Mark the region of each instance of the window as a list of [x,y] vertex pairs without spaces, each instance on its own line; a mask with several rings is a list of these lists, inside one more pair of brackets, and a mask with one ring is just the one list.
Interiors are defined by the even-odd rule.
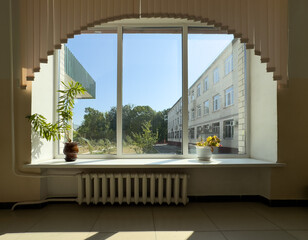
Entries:
[[225,107],[227,107],[231,105],[233,105],[234,101],[234,99],[233,86],[230,87],[225,90]]
[[197,129],[197,139],[199,140],[201,136],[202,132],[202,126],[198,126]]
[[194,139],[195,137],[195,128],[190,128],[189,131],[189,135],[191,139]]
[[197,117],[200,118],[201,116],[201,105],[198,105],[197,108]]
[[196,110],[192,109],[191,114],[191,120],[194,120],[195,118],[195,111]]
[[220,123],[218,122],[214,123],[212,125],[212,130],[213,134],[219,137],[220,137]]
[[209,100],[208,100],[204,102],[204,115],[210,114],[209,113]]
[[191,95],[191,101],[193,101],[195,99],[194,90],[192,90]]
[[219,68],[218,67],[214,69],[213,76],[213,80],[214,84],[218,83],[219,81]]
[[[220,101],[221,95],[231,100],[225,104],[237,103],[237,99],[233,99],[233,91],[237,91],[237,79],[232,79],[232,92],[225,88],[225,84],[217,84],[215,88],[209,87],[213,72],[214,76],[214,82],[219,82],[219,68],[224,65],[225,59],[217,57],[228,47],[228,52],[234,48],[237,52],[239,40],[234,41],[226,35],[222,38],[225,45],[220,45],[220,52],[216,53],[210,61],[202,66],[200,72],[195,71],[191,66],[201,61],[198,55],[204,43],[213,42],[213,38],[220,37],[224,34],[214,35],[208,38],[208,34],[188,34],[188,51],[186,55],[189,60],[187,65],[183,65],[183,39],[182,28],[144,28],[123,26],[122,39],[116,28],[114,34],[82,34],[68,41],[74,41],[83,36],[89,40],[92,36],[98,37],[114,36],[110,41],[112,48],[103,43],[104,49],[100,51],[98,45],[93,46],[88,42],[86,47],[93,47],[94,55],[87,55],[81,63],[90,74],[96,82],[96,99],[78,99],[74,111],[75,141],[86,117],[98,115],[98,121],[91,119],[91,124],[97,128],[93,133],[97,133],[98,137],[94,140],[90,135],[83,143],[83,154],[96,155],[92,158],[98,157],[107,158],[110,154],[120,158],[133,158],[140,154],[151,154],[163,154],[168,155],[179,154],[194,153],[196,140],[205,134],[211,135],[215,134],[214,127],[217,122],[218,136],[220,124],[226,117]],[[148,133],[153,140],[147,149],[140,148],[142,137]],[[100,66],[90,64],[89,59],[95,59],[96,53],[105,58],[98,62]],[[88,51],[77,53],[80,48],[76,47],[73,52],[77,59]],[[174,149],[171,153],[161,148],[162,144],[166,146],[170,145]],[[84,110],[89,107],[94,109],[90,115],[84,114]],[[182,72],[185,66],[189,77],[184,79]],[[122,62],[117,59],[120,50],[122,54]],[[191,60],[193,50],[197,56],[195,60]],[[92,125],[83,130],[91,133]],[[182,83],[186,84],[187,88],[182,90]],[[109,78],[109,71],[112,72],[113,78]],[[112,64],[108,64],[108,58],[112,59]],[[108,89],[110,80],[114,84]],[[210,112],[210,105],[213,100],[213,107]],[[234,111],[231,118],[239,113]],[[185,132],[182,126],[188,126]],[[83,139],[85,135],[81,135],[79,139]],[[219,109],[219,113],[212,114]],[[170,58],[177,60],[171,62]],[[205,92],[201,94],[202,87]],[[186,146],[181,146],[184,141]],[[61,154],[61,148],[57,151]],[[202,114],[207,116],[201,118]],[[98,72],[99,68],[103,72]],[[221,99],[223,104],[225,99]],[[233,141],[237,141],[236,136]]]
[[226,58],[225,63],[225,75],[229,74],[232,70],[233,72],[233,56],[232,54]]
[[206,135],[209,135],[210,131],[210,126],[211,125],[207,124],[203,126],[204,132]]
[[204,92],[207,91],[209,86],[208,85],[209,83],[208,78],[207,76],[204,80]]
[[224,139],[233,139],[234,133],[234,121],[232,120],[226,120],[228,121],[224,121]]
[[220,95],[218,94],[219,95],[215,95],[213,99],[213,110],[214,112],[219,110],[220,108]]
[[201,94],[201,86],[200,82],[197,86],[197,96],[198,98]]

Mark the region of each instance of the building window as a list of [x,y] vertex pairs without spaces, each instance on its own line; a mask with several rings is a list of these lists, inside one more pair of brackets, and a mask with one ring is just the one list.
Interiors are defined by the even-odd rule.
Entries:
[[204,133],[208,135],[209,133],[210,135],[210,126],[211,125],[207,124],[203,126],[204,132]]
[[191,95],[191,101],[193,101],[195,99],[194,90],[192,90]]
[[220,137],[220,123],[218,122],[214,123],[212,125],[212,133],[217,136]]
[[198,98],[201,94],[201,86],[200,82],[197,86],[197,96]]
[[204,102],[204,115],[210,114],[209,113],[209,100],[208,100]]
[[202,133],[202,126],[198,126],[197,129],[197,139],[200,139],[200,137]]
[[225,63],[225,75],[229,74],[232,70],[233,72],[233,55],[231,54],[230,56],[226,58]]
[[226,120],[228,121],[224,121],[224,139],[233,139],[234,135],[234,121],[232,120]]
[[213,102],[213,111],[218,111],[220,108],[220,95],[219,94],[215,96],[214,95]]
[[200,118],[201,116],[201,105],[198,105],[197,108],[197,117]]
[[234,95],[233,86],[230,87],[225,90],[225,107],[227,107],[231,105],[233,105],[234,101]]
[[218,67],[214,69],[213,76],[213,80],[214,84],[218,83],[219,81],[219,68]]
[[191,114],[191,119],[194,120],[195,118],[195,111],[196,110],[192,109]]
[[195,128],[190,128],[189,131],[189,135],[191,139],[194,139],[195,137]]
[[209,86],[208,85],[209,83],[208,78],[207,76],[204,80],[204,92],[208,90]]

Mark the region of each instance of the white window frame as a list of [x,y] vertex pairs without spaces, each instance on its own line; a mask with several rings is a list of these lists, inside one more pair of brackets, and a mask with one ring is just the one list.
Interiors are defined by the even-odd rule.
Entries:
[[197,118],[200,118],[201,116],[201,105],[198,105],[197,108]]
[[[223,138],[227,140],[232,140],[234,137],[234,120],[232,119],[227,120],[223,121]],[[230,136],[226,136],[227,128],[229,128],[228,132],[230,131],[231,136],[229,137]]]
[[219,67],[216,67],[213,72],[213,83],[216,84],[218,83],[220,79],[219,78]]
[[220,109],[220,94],[218,94],[214,96],[213,99],[213,112],[219,111]]
[[200,82],[197,86],[197,97],[200,97],[201,95],[201,84]]
[[191,101],[194,101],[195,99],[195,95],[194,90],[192,90],[191,95]]
[[204,90],[202,91],[206,92],[209,88],[209,80],[208,75],[206,78],[205,76],[204,83]]
[[[204,115],[208,115],[209,113],[209,100],[206,100],[206,102],[205,100],[203,104],[204,108]],[[207,108],[207,112],[206,110]]]
[[225,63],[225,75],[227,75],[231,72],[233,71],[233,54],[231,54],[226,58]]
[[233,86],[231,86],[224,91],[225,93],[225,107],[228,107],[234,104],[234,91]]
[[[184,159],[191,158],[195,154],[190,154],[188,149],[190,134],[189,130],[192,128],[188,126],[188,121],[191,120],[189,115],[190,111],[188,111],[188,104],[191,99],[188,98],[189,94],[188,85],[188,27],[193,26],[199,26],[200,28],[200,23],[178,24],[162,24],[164,23],[156,24],[138,24],[108,23],[106,26],[117,29],[117,124],[116,137],[121,141],[117,140],[117,154],[113,155],[106,154],[102,155],[85,155],[79,154],[77,158],[82,159],[143,159],[163,159],[167,158],[174,159]],[[123,154],[122,151],[123,147],[122,134],[122,97],[123,85],[122,81],[123,65],[123,27],[137,27],[135,28],[144,27],[178,27],[182,28],[182,101],[182,128],[181,132],[182,138],[182,154]],[[249,157],[249,147],[246,147],[246,154],[227,154],[219,155],[220,158],[226,158],[233,157],[242,158]],[[65,154],[59,153],[59,142],[54,143],[54,157],[57,159],[63,159],[64,155]],[[209,78],[206,76],[207,86],[207,91],[209,88]],[[55,74],[55,86],[58,86],[57,75]],[[219,81],[219,69],[217,66],[214,71],[216,70],[218,75],[218,83]],[[55,105],[57,107],[58,97],[55,97]],[[201,26],[208,27],[206,24]],[[58,71],[55,68],[55,73]],[[195,100],[194,95],[192,100]],[[172,134],[172,131],[167,134]],[[55,52],[55,58],[57,55]],[[247,139],[246,144],[248,145]]]

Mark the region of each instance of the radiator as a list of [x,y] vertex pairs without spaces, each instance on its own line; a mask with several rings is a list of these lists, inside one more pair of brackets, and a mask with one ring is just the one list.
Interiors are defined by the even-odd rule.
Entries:
[[153,204],[158,203],[160,204],[165,203],[169,204],[173,203],[177,204],[181,203],[185,205],[188,201],[187,194],[187,174],[170,174],[162,173],[164,174],[150,173],[139,174],[123,173],[87,173],[87,174],[78,174],[78,203],[80,204],[84,203],[88,204],[93,203],[93,204],[104,203],[102,204],[111,203],[120,203],[118,204],[127,203],[127,204],[134,203],[136,204],[141,203],[145,204],[149,203]]

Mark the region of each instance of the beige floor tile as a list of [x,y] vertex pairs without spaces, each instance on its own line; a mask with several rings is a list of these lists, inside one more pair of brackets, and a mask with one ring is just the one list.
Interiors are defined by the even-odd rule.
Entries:
[[203,212],[199,205],[190,203],[189,205],[185,206],[161,206],[153,207],[153,211],[154,221],[156,231],[205,231],[218,230],[215,226],[210,220]]
[[201,205],[204,211],[219,229],[224,230],[275,230],[279,229],[278,227],[251,209],[250,204],[226,203],[205,203]]
[[154,227],[151,207],[145,206],[110,206],[102,209],[100,216],[91,231],[109,232],[128,231],[155,231]]
[[224,236],[219,232],[204,232],[184,231],[159,231],[157,232],[156,233],[156,239],[159,240],[225,240]]
[[307,240],[308,238],[308,231],[288,231],[289,233],[297,239],[300,240]]
[[155,232],[153,231],[129,231],[125,232],[124,230],[124,232],[104,233],[101,232],[91,236],[86,240],[155,240]]
[[282,231],[231,231],[229,232],[224,232],[224,234],[227,238],[229,240],[295,240],[291,235],[286,232]]
[[75,232],[73,231],[82,232],[89,232],[92,228],[98,218],[100,214],[101,209],[96,206],[80,206],[72,205],[74,206],[66,205],[56,205],[54,206],[49,206],[45,209],[42,214],[43,216],[38,223],[29,229],[29,231],[34,232],[42,232],[40,231],[49,232]]
[[15,211],[7,210],[0,210],[0,232],[6,233],[23,232],[27,231],[37,223],[39,222],[42,217],[41,210],[42,209],[20,209]]
[[285,229],[286,230],[308,230],[308,208],[300,207],[269,207],[265,205],[260,205],[254,208],[257,213],[263,216],[270,221],[274,223],[281,228]]

